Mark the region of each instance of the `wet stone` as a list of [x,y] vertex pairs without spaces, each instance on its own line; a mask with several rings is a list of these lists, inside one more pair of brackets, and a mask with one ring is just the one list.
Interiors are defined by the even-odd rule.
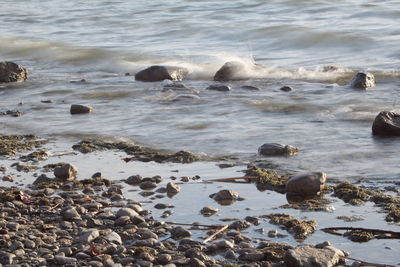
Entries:
[[65,181],[75,180],[76,178],[77,172],[78,172],[76,167],[74,165],[70,164],[66,164],[62,166],[58,166],[54,168],[54,176],[59,179]]
[[214,84],[215,85],[211,85],[207,87],[208,90],[221,91],[230,91],[231,89],[230,87],[226,85]]
[[167,194],[171,195],[179,193],[181,189],[180,186],[177,185],[173,183],[169,182],[166,187],[167,193]]
[[279,89],[282,91],[287,92],[293,91],[293,88],[290,86],[283,86]]
[[146,182],[144,182],[140,183],[139,187],[141,188],[139,189],[146,190],[151,190],[157,187],[156,183],[148,181]]
[[205,217],[211,216],[218,212],[219,210],[219,209],[214,207],[208,206],[205,207],[204,206],[200,212],[203,216],[207,216]]
[[264,144],[258,148],[258,152],[260,155],[267,156],[289,156],[294,155],[298,153],[299,149],[293,146],[289,145],[285,145],[277,143],[266,143]]
[[18,82],[22,82],[28,79],[28,73],[26,69],[26,68],[23,67],[13,62],[0,62],[0,83]]
[[128,177],[128,179],[126,181],[127,184],[132,185],[139,185],[142,181],[143,177],[139,175],[135,175]]
[[287,195],[301,197],[310,197],[314,196],[319,195],[324,186],[327,179],[327,174],[320,172],[316,172],[298,175],[292,177],[287,181],[285,189]]
[[70,108],[70,113],[73,114],[84,114],[89,113],[93,111],[93,108],[89,106],[77,104],[72,104]]
[[170,230],[171,236],[175,240],[184,238],[191,237],[191,232],[186,229],[182,227],[178,226],[179,227],[175,227]]
[[352,79],[349,84],[349,86],[354,88],[361,89],[366,89],[371,88],[375,86],[375,78],[373,74],[368,72],[358,72]]

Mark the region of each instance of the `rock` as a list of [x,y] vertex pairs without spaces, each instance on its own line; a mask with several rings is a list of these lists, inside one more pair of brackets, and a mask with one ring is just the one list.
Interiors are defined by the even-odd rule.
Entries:
[[172,260],[172,256],[168,254],[160,254],[158,255],[157,256],[157,262],[164,265],[167,264],[169,264]]
[[141,188],[139,189],[146,190],[151,190],[157,187],[156,183],[150,181],[147,181],[140,183],[139,187]]
[[73,114],[82,114],[89,113],[93,111],[93,108],[88,106],[76,104],[72,104],[70,108],[70,113]]
[[122,240],[120,235],[119,234],[115,232],[112,232],[110,233],[104,237],[107,240],[112,243],[114,243],[120,245],[122,244]]
[[222,190],[210,196],[216,201],[223,201],[227,200],[230,201],[234,201],[238,199],[239,198],[239,194],[236,192],[232,190]]
[[215,243],[215,244],[218,249],[232,249],[234,248],[234,244],[231,242],[226,240],[222,240]]
[[299,149],[293,146],[289,145],[284,145],[277,143],[266,143],[264,144],[258,148],[258,152],[260,155],[267,156],[289,156],[294,155],[298,153]]
[[246,90],[257,91],[259,91],[262,90],[258,87],[247,85],[243,85],[245,86],[241,86],[240,88]]
[[169,182],[166,186],[167,194],[170,195],[174,195],[180,192],[181,189],[180,186],[177,185],[173,183]]
[[200,212],[202,215],[208,217],[213,215],[218,212],[219,209],[214,207],[208,206],[205,207],[204,206]]
[[117,217],[125,216],[129,216],[127,217],[132,218],[139,215],[136,211],[130,208],[122,208],[118,210],[116,214]]
[[[245,253],[239,257],[240,260],[249,261],[251,262],[262,261],[264,257],[264,253],[255,251],[253,252]],[[287,265],[290,266],[292,265]]]
[[381,111],[376,117],[373,123],[372,128],[372,134],[378,136],[384,136],[388,137],[393,136],[400,136],[400,114],[394,112],[386,111]]
[[82,218],[78,212],[75,207],[70,207],[68,208],[67,208],[61,212],[61,216],[66,220],[69,221]]
[[284,86],[280,88],[280,90],[286,92],[293,91],[293,88],[289,86]]
[[207,266],[204,262],[199,259],[195,258],[191,258],[189,262],[188,266],[193,267],[205,267]]
[[231,62],[226,62],[216,73],[214,77],[214,81],[224,81],[222,82],[237,80],[244,80],[249,78],[248,70],[246,66],[243,63],[235,61],[229,61]]
[[60,265],[64,265],[76,263],[77,261],[77,259],[76,258],[61,256],[55,256],[54,259],[54,261]]
[[54,180],[46,176],[46,174],[41,174],[33,183],[34,185],[38,185],[42,183],[48,184],[49,183],[53,181]]
[[82,232],[79,237],[79,241],[85,244],[87,244],[91,242],[95,239],[100,236],[100,234],[99,230],[95,229],[89,229],[87,230]]
[[130,185],[139,185],[142,181],[143,177],[139,175],[135,175],[128,177],[128,178],[125,182]]
[[292,177],[287,181],[285,189],[287,195],[291,196],[308,197],[319,195],[320,191],[322,190],[327,179],[327,175],[322,172],[316,172],[312,173],[303,174]]
[[22,82],[26,80],[28,76],[28,74],[27,70],[23,67],[15,63],[11,62],[0,62],[0,83],[18,82]]
[[58,166],[54,168],[54,176],[59,179],[62,180],[66,181],[75,180],[76,178],[77,172],[78,172],[76,167],[73,165],[68,163],[62,166]]
[[189,72],[186,68],[179,67],[173,66],[152,66],[139,72],[135,75],[135,80],[149,82],[153,82],[166,80],[178,81],[182,80],[186,77]]
[[375,86],[375,79],[373,74],[372,73],[364,72],[358,72],[352,79],[349,84],[349,86],[353,88],[364,89],[371,88]]
[[211,85],[207,87],[208,90],[223,91],[230,91],[231,89],[232,88],[226,85],[213,84],[215,85]]
[[184,238],[191,237],[191,232],[182,227],[178,226],[178,227],[173,228],[170,230],[171,236],[175,240]]
[[284,261],[287,266],[300,267],[328,267],[337,265],[345,255],[342,251],[338,250],[339,249],[334,250],[326,247],[321,249],[314,247],[310,245],[303,246],[299,246],[293,249],[289,249],[286,253],[284,257]]

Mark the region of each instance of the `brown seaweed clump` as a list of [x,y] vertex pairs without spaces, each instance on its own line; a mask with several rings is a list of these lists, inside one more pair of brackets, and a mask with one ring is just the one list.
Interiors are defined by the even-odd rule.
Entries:
[[313,220],[307,221],[300,220],[295,218],[288,214],[277,213],[279,214],[272,214],[260,216],[263,218],[269,218],[270,220],[269,222],[273,224],[278,225],[282,228],[286,230],[293,235],[295,239],[297,239],[301,241],[305,239],[316,230],[317,222]]
[[26,161],[32,161],[36,162],[46,160],[49,156],[49,152],[45,150],[38,150],[40,151],[35,151],[27,155],[20,157],[21,160]]
[[350,204],[355,205],[360,205],[369,200],[370,196],[366,190],[350,183],[348,182],[343,182],[339,184],[334,188],[334,196],[335,196]]
[[344,236],[345,236],[350,240],[354,242],[367,242],[373,239],[374,237],[374,236],[371,232],[359,230],[353,230],[345,233]]
[[73,149],[81,152],[82,153],[88,153],[93,152],[99,150],[107,150],[112,149],[121,150],[125,152],[129,155],[133,155],[134,157],[128,159],[128,161],[133,160],[141,161],[146,162],[154,161],[160,163],[168,162],[183,163],[191,163],[200,159],[197,156],[190,152],[183,150],[173,154],[162,152],[130,143],[126,142],[113,142],[98,140],[84,140],[72,146]]
[[279,262],[283,261],[285,255],[288,250],[293,248],[293,247],[289,245],[284,243],[268,242],[262,242],[258,247],[264,254],[264,260],[274,262]]
[[290,209],[295,209],[305,211],[319,211],[330,212],[332,211],[332,207],[328,205],[334,201],[320,197],[317,198],[309,199],[299,202],[291,203],[280,206],[280,208]]
[[391,195],[385,194],[379,191],[375,190],[370,190],[362,188],[347,182],[342,182],[335,187],[334,191],[334,195],[340,198],[344,201],[349,203],[353,205],[358,205],[362,204],[366,201],[370,201],[374,202],[377,206],[382,208],[382,210],[388,214],[386,217],[386,221],[396,223],[400,222],[400,198]]
[[256,183],[257,185],[257,189],[261,191],[267,190],[271,190],[275,191],[279,193],[285,193],[285,186],[287,181],[289,177],[288,175],[283,175],[283,176],[278,174],[277,171],[270,169],[266,169],[255,167],[257,166],[250,165],[246,171],[246,176],[250,176],[257,177]]
[[13,156],[20,152],[27,151],[29,151],[40,147],[48,141],[46,140],[40,140],[38,136],[34,135],[6,135],[0,134],[0,156]]

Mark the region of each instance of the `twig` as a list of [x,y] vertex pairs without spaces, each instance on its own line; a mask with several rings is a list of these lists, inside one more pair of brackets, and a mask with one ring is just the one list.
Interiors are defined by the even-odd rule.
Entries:
[[49,208],[50,211],[56,208],[62,204],[60,203],[58,203],[53,206]]
[[[331,228],[326,228],[320,229],[323,231],[332,234],[342,236],[344,235],[336,232],[341,230],[348,231],[360,231],[372,233],[375,238],[380,239],[395,239],[400,238],[400,232],[388,231],[386,230],[376,229],[358,228],[348,227],[329,227]],[[388,235],[390,236],[375,236],[378,234]]]
[[346,256],[347,259],[358,262],[363,265],[366,266],[384,267],[400,267],[399,265],[395,265],[381,264],[374,263],[368,262],[362,260],[356,259]]
[[[207,180],[207,181],[220,182],[240,183],[250,183],[251,180],[255,180],[258,178],[254,176],[243,176],[241,177],[236,177],[220,178]],[[236,180],[241,180],[243,179],[247,181],[238,181]]]
[[179,225],[186,226],[198,226],[203,227],[214,228],[218,228],[224,226],[222,225],[209,225],[197,224],[191,223],[193,224],[186,223],[182,223],[168,222],[164,222],[167,224]]
[[228,228],[228,225],[225,225],[221,227],[221,228],[211,235],[204,240],[203,243],[204,244],[211,240],[217,235],[224,231]]

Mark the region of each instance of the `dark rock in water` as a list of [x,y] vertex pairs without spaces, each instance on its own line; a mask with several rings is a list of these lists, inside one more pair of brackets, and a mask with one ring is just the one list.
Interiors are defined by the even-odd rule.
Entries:
[[260,155],[267,156],[288,156],[296,154],[298,152],[298,148],[295,147],[290,145],[284,145],[277,143],[266,143],[262,145],[262,146],[258,148],[258,152]]
[[143,178],[142,176],[138,175],[134,175],[129,177],[128,178],[125,182],[130,185],[138,185],[142,182]]
[[258,87],[246,85],[242,86],[239,88],[246,90],[258,91],[262,90]]
[[295,176],[291,178],[287,181],[285,189],[287,195],[304,197],[310,196],[314,196],[318,195],[323,188],[325,184],[327,177],[326,173],[320,172],[313,172],[315,173],[304,174]]
[[26,80],[28,76],[28,74],[27,70],[23,67],[15,63],[11,62],[0,62],[0,83],[18,82],[22,82]]
[[364,72],[359,72],[353,77],[349,84],[349,86],[355,88],[364,89],[371,88],[375,86],[375,79],[373,74],[372,73]]
[[284,86],[280,88],[280,90],[286,92],[293,91],[293,88],[289,86]]
[[246,67],[243,63],[235,61],[229,61],[231,62],[226,62],[216,73],[214,77],[214,81],[225,81],[240,80],[244,80],[249,79],[249,75],[248,75]]
[[70,113],[73,114],[82,114],[89,113],[93,111],[93,108],[88,106],[76,104],[72,104],[70,108]]
[[173,183],[169,182],[166,187],[167,194],[172,195],[174,195],[180,192],[181,189],[180,186],[177,185]]
[[400,136],[400,114],[388,111],[383,111],[378,114],[373,123],[372,127],[372,131],[373,135],[382,136]]
[[222,190],[218,192],[218,193],[210,195],[210,197],[217,201],[232,200],[236,200],[239,198],[239,194],[236,192],[232,190]]
[[142,81],[150,82],[161,81],[168,79],[168,80],[177,81],[183,80],[187,75],[189,71],[185,68],[173,66],[152,66],[139,72],[135,75],[135,80]]
[[327,246],[323,248],[318,248],[311,245],[302,245],[304,246],[299,246],[293,249],[289,249],[285,255],[284,260],[287,266],[300,267],[310,267],[308,266],[318,267],[335,266],[340,263],[344,262],[345,253],[342,251],[331,246]]
[[184,238],[191,237],[191,232],[180,226],[173,228],[170,230],[171,236],[175,240]]
[[229,91],[232,89],[228,86],[226,85],[222,85],[216,84],[215,85],[211,85],[207,87],[208,90],[221,91]]
[[218,212],[219,209],[214,207],[208,206],[204,207],[203,207],[200,212],[203,216],[208,217],[213,215]]

